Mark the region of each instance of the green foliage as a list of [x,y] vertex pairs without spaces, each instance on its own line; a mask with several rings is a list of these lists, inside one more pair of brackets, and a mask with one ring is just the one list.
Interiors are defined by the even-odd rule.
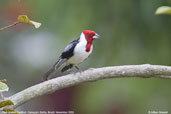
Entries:
[[[10,100],[4,100],[6,101],[1,101],[0,104],[0,108],[3,108],[2,110],[3,112],[11,114],[20,114],[18,112],[13,109],[9,108],[4,108],[2,107],[11,106],[9,105],[14,105],[14,103]],[[0,111],[1,112],[1,109]]]
[[39,28],[41,25],[42,24],[31,20],[26,16],[28,15],[19,15],[17,19],[18,19],[19,22],[33,25],[35,28]]
[[0,92],[8,91],[9,88],[8,88],[7,84],[4,83],[0,81]]
[[8,108],[4,108],[3,111],[4,112],[6,112],[10,114],[20,114],[18,112],[12,109]]
[[14,105],[12,101],[10,100],[4,100],[6,101],[1,101],[0,104],[0,108],[11,105]]
[[167,6],[162,6],[157,9],[155,14],[160,15],[160,14],[164,14],[171,15],[171,7]]

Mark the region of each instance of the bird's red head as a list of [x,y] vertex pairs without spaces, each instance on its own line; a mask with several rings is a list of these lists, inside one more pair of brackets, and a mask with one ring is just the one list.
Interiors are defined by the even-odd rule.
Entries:
[[89,30],[84,30],[83,33],[87,41],[91,41],[95,39],[100,37],[95,31]]
[[91,47],[92,43],[93,40],[100,37],[101,36],[96,33],[96,32],[89,30],[84,30],[83,33],[84,34],[86,41],[87,39],[86,52],[89,52]]

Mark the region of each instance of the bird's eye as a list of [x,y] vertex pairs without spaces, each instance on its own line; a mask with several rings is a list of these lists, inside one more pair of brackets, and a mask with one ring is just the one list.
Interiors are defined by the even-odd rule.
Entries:
[[88,35],[89,36],[93,36],[90,32]]

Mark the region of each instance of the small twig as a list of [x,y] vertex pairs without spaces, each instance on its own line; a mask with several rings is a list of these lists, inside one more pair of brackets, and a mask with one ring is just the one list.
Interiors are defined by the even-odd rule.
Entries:
[[14,26],[20,23],[19,21],[18,21],[14,23],[9,25],[2,28],[0,28],[0,31],[2,31],[9,28]]
[[0,101],[4,100],[3,92],[2,94],[0,91]]

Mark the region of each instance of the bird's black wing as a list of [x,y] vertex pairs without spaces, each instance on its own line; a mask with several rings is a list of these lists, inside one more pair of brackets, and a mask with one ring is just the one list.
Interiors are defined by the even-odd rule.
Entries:
[[61,59],[68,59],[73,56],[74,52],[75,45],[76,46],[79,42],[79,38],[75,40],[74,40],[68,44],[61,55]]
[[67,45],[61,55],[58,59],[59,60],[55,63],[54,67],[55,65],[55,68],[57,68],[63,64],[65,62],[71,57],[72,57],[74,53],[74,49],[75,47],[78,43],[79,42],[79,38],[75,40],[74,40]]

